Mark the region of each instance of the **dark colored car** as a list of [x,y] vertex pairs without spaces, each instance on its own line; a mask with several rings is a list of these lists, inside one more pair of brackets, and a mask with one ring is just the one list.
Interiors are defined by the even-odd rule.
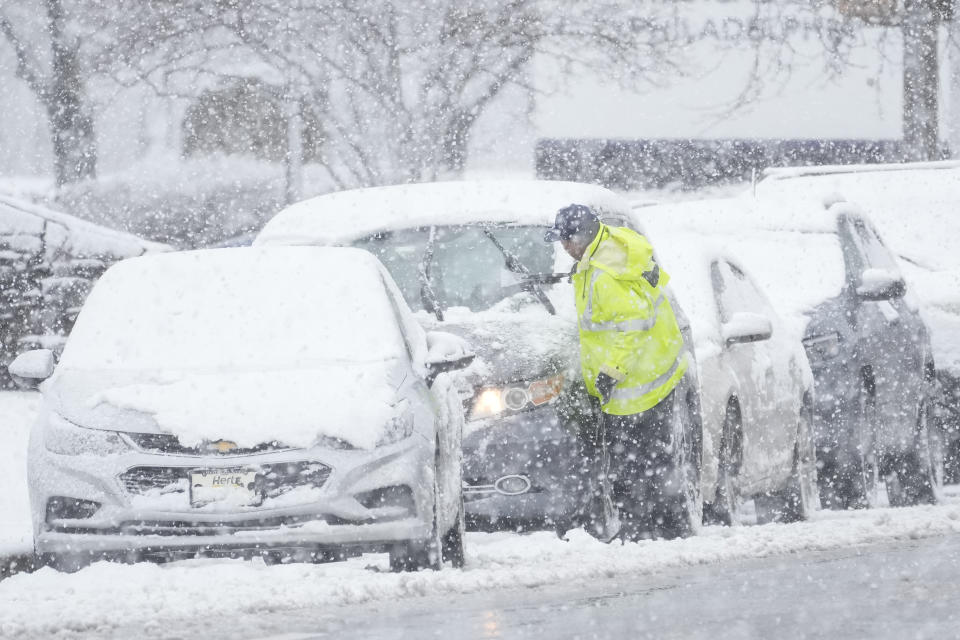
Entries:
[[[591,205],[608,224],[628,225],[630,205],[608,190],[596,186],[555,182],[449,182],[340,192],[299,203],[278,214],[265,228],[254,244],[342,244],[367,249],[386,265],[419,320],[428,328],[452,332],[467,340],[478,357],[460,378],[467,419],[463,441],[464,496],[468,523],[474,528],[516,528],[549,527],[563,523],[577,510],[589,480],[582,471],[576,436],[579,429],[597,420],[581,379],[574,299],[567,276],[574,263],[558,245],[544,243],[543,236],[559,208],[575,202]],[[698,496],[691,503],[691,519],[699,519],[699,420],[693,419],[686,442],[691,478],[690,487]],[[696,382],[684,385],[691,416],[700,416]]]
[[696,202],[666,207],[679,227],[709,235],[750,269],[794,334],[803,341],[814,377],[814,428],[821,500],[824,507],[845,508],[875,504],[879,481],[884,481],[890,505],[902,505],[934,502],[939,455],[927,423],[935,373],[928,329],[919,313],[917,301],[907,289],[896,259],[867,217],[854,205],[843,201],[826,205],[813,199],[745,198]]

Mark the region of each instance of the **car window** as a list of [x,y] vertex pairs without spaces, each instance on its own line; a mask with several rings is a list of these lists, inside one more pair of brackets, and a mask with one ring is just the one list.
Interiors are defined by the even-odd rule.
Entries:
[[758,313],[769,316],[769,304],[764,296],[753,282],[739,267],[725,260],[714,262],[711,267],[715,294],[722,322],[728,322],[735,313],[742,312]]
[[[430,243],[431,228],[403,229],[380,233],[358,241],[354,246],[373,252],[386,267],[397,284],[407,304],[415,311],[424,309],[420,286],[424,279],[420,271],[424,267],[442,308],[465,307],[472,311],[486,310],[506,298],[521,292],[522,288],[516,276],[506,269],[504,255],[484,232],[485,224],[433,226],[434,242]],[[489,228],[497,241],[532,273],[550,273],[554,270],[555,246],[543,242],[544,228],[527,226],[498,226]]]
[[867,260],[869,267],[887,269],[893,271],[898,271],[898,267],[892,254],[880,238],[873,226],[862,219],[856,218],[852,222],[863,253]]

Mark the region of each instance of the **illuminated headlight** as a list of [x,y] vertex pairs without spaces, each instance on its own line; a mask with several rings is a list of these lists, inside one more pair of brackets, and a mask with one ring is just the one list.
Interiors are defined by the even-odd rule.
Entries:
[[840,342],[838,333],[831,333],[807,338],[802,341],[807,353],[808,359],[814,362],[828,360],[837,357],[840,353]]
[[75,456],[88,455],[105,456],[122,454],[132,449],[116,432],[80,427],[75,425],[56,415],[51,415],[44,431],[44,444],[47,450],[55,454]]
[[481,389],[474,398],[469,415],[469,420],[475,420],[494,417],[504,413],[515,413],[541,406],[550,403],[559,396],[563,388],[564,379],[562,375],[526,383],[513,384],[502,387],[489,387]]

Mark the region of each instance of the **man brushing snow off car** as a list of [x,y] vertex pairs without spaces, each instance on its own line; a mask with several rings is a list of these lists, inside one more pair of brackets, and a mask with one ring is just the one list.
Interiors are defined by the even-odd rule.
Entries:
[[587,455],[596,460],[601,450],[606,468],[600,483],[607,483],[620,513],[620,537],[631,540],[653,537],[669,538],[690,535],[692,526],[686,501],[694,499],[681,491],[683,469],[676,462],[674,447],[676,423],[674,391],[687,369],[682,333],[663,289],[668,279],[654,260],[652,246],[644,237],[629,229],[603,225],[588,206],[573,204],[558,211],[555,223],[545,236],[545,242],[560,241],[567,252],[578,262],[573,278],[578,317],[582,371],[588,392],[599,400],[602,412],[597,432],[580,434]]

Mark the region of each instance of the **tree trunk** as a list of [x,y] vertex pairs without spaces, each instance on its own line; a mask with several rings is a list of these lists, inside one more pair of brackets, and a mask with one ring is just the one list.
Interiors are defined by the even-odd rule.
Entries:
[[947,117],[948,122],[946,135],[950,156],[954,158],[960,157],[960,45],[960,20],[953,18],[960,15],[960,0],[951,0],[952,4],[950,18],[947,24],[949,30],[948,41],[952,44],[947,49],[947,58],[945,62],[948,70],[949,86],[948,93],[949,97]]
[[284,160],[285,176],[285,199],[287,205],[298,201],[302,198],[303,184],[303,131],[302,104],[292,88],[288,86],[284,96],[287,144]]
[[51,75],[44,100],[50,124],[55,162],[55,176],[57,187],[96,176],[97,151],[93,118],[86,103],[85,89],[79,66],[78,45],[67,41],[64,31],[64,18],[61,0],[46,0],[52,46]]
[[939,158],[938,102],[939,94],[938,43],[938,13],[935,9],[933,0],[907,0],[904,7],[903,28],[903,127],[904,159],[908,161],[934,160]]
[[442,149],[444,165],[444,169],[457,174],[462,173],[465,167],[468,154],[468,145],[470,132],[477,118],[475,114],[471,112],[460,110],[451,118],[442,140]]

